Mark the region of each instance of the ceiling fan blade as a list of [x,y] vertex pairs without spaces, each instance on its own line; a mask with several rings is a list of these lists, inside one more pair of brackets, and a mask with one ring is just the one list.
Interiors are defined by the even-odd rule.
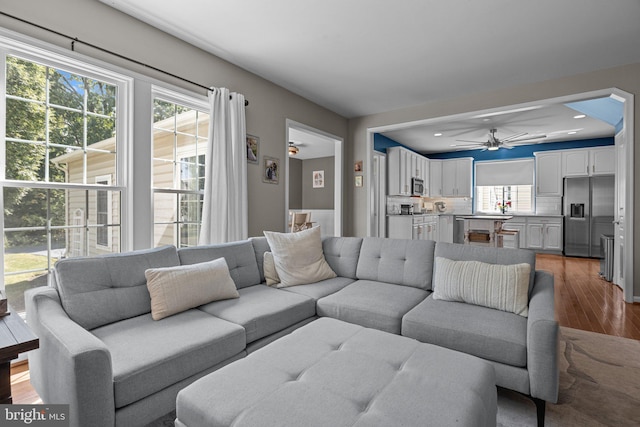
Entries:
[[538,135],[536,136],[531,136],[531,137],[514,140],[507,141],[508,143],[513,144],[525,143],[529,143],[532,141],[539,140],[547,138],[547,135]]
[[518,138],[522,136],[527,135],[527,132],[523,132],[515,134],[514,134],[504,138],[500,139],[503,142],[507,142]]
[[456,139],[456,141],[461,142],[466,142],[478,144],[486,144],[486,141],[480,141],[470,140]]

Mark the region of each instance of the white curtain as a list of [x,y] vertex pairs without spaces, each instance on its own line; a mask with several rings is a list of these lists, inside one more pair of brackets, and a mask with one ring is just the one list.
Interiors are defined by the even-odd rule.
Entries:
[[209,97],[211,111],[209,133],[209,143],[206,155],[205,180],[202,221],[199,244],[203,245],[242,240],[248,238],[248,211],[245,110],[245,97],[241,94],[231,93],[225,88],[211,90]]

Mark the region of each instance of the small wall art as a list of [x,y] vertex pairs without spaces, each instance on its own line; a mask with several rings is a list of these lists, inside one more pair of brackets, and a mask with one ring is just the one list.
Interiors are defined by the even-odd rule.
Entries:
[[263,165],[264,169],[263,176],[263,182],[273,184],[278,184],[279,182],[280,169],[279,164],[279,159],[271,157],[263,156]]
[[313,188],[324,188],[325,184],[324,175],[324,170],[320,170],[318,171],[313,171]]
[[246,136],[247,152],[247,162],[250,163],[257,164],[259,163],[258,159],[259,159],[258,155],[259,151],[259,137],[247,134]]
[[355,187],[362,187],[363,185],[363,176],[361,175],[356,175],[355,178]]
[[354,171],[357,172],[362,172],[363,170],[363,161],[361,160],[354,162]]

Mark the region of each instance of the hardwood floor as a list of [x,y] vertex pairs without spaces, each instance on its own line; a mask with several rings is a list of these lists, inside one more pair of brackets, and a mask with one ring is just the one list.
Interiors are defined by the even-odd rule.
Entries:
[[555,310],[556,318],[561,326],[628,338],[640,340],[640,304],[629,304],[624,302],[622,290],[617,286],[600,278],[598,274],[600,270],[599,260],[542,254],[538,254],[536,258],[536,269],[551,271],[554,275],[555,293]]
[[[564,257],[556,255],[538,254],[536,260],[536,269],[551,271],[555,278],[555,311],[557,320],[561,326],[640,340],[640,304],[628,304],[623,301],[622,289],[598,277],[599,261],[591,259]],[[23,404],[32,404],[41,403],[40,398],[30,384],[29,377],[28,364],[24,363],[13,367],[11,377],[14,403]]]

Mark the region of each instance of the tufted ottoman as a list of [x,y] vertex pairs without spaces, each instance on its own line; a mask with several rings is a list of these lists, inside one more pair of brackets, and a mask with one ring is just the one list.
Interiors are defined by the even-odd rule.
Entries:
[[496,426],[497,396],[494,370],[491,365],[475,357],[388,333],[366,328],[329,318],[320,318],[246,357],[202,378],[178,393],[176,427],[215,426],[440,426]]

